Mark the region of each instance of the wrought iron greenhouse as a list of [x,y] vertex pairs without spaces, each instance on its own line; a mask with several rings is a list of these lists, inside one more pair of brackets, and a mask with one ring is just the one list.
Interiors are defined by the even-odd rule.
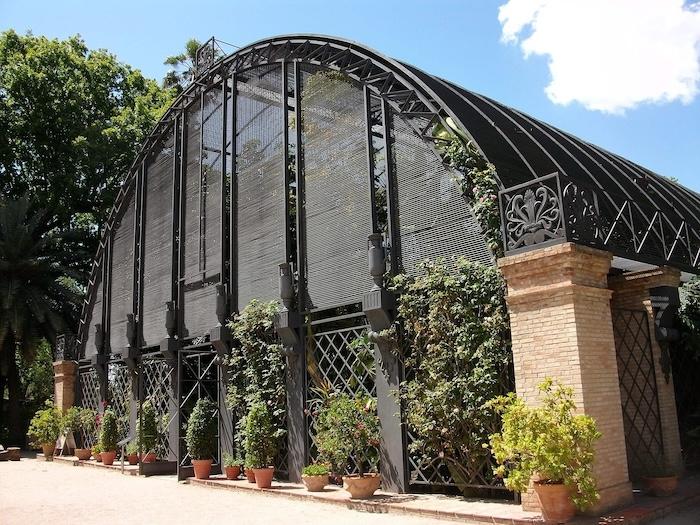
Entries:
[[[377,398],[382,431],[381,469],[386,489],[401,492],[449,487],[455,482],[438,462],[423,466],[407,451],[410,437],[397,414],[400,410],[393,392],[404,375],[399,358],[375,353],[382,366],[360,366],[348,342],[369,326],[380,329],[392,315],[392,303],[382,285],[383,272],[415,274],[420,261],[458,256],[496,266],[499,255],[521,262],[570,244],[592,254],[609,253],[609,279],[666,268],[690,276],[700,268],[700,195],[677,183],[509,107],[353,42],[324,36],[296,35],[266,39],[217,59],[213,39],[199,50],[194,80],[167,111],[144,144],[125,177],[95,258],[77,337],[76,403],[98,409],[104,400],[120,415],[122,438],[134,430],[138,404],[150,399],[168,432],[158,445],[160,456],[183,477],[190,474],[183,428],[196,399],[207,396],[218,403],[220,452],[232,448],[234,421],[224,402],[226,370],[223,359],[232,343],[225,322],[253,299],[285,301],[277,327],[287,350],[287,445],[277,469],[294,481],[314,454],[314,420],[304,410],[318,401],[315,387],[322,381],[348,394],[365,393]],[[614,336],[611,391],[624,425],[623,457],[663,455],[673,438],[662,433],[668,407],[658,394],[664,383],[653,353],[664,346],[665,312],[675,304],[677,285],[653,292],[649,323],[645,305],[615,307],[601,320]],[[445,156],[445,129],[463,137],[495,168],[503,254],[493,248],[458,180],[462,177]],[[522,365],[529,357],[514,323],[515,387],[527,391]],[[382,252],[387,268],[368,273],[368,249]],[[475,474],[471,482],[477,489],[502,490],[498,480]],[[502,264],[510,288],[509,306],[515,319],[516,280]],[[582,266],[564,264],[575,287],[594,286],[576,278]],[[588,377],[581,373],[585,398]],[[279,297],[290,286],[292,297]]]

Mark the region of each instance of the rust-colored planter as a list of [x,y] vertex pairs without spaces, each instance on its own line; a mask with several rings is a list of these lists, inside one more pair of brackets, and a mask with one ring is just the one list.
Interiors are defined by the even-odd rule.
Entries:
[[245,468],[244,471],[246,478],[249,483],[255,483],[256,481],[254,469],[250,468]]
[[157,458],[155,452],[149,452],[149,453],[141,455],[141,461],[144,463],[152,463],[156,462]]
[[238,478],[240,474],[241,470],[241,468],[238,464],[234,466],[227,466],[225,467],[225,471],[226,479],[230,480],[234,480]]
[[678,484],[678,476],[664,476],[662,477],[645,477],[644,482],[648,493],[657,497],[667,497],[672,495],[676,492]]
[[96,462],[102,462],[102,454],[101,452],[99,453],[93,453],[93,456]]
[[365,499],[369,498],[379,489],[381,482],[381,474],[367,474],[361,477],[355,475],[351,476],[343,476],[343,483],[345,490],[349,492],[351,499]]
[[116,451],[103,451],[101,454],[102,461],[104,465],[113,465],[114,462],[116,457]]
[[43,454],[44,454],[45,460],[48,460],[53,457],[54,453],[55,445],[54,443],[46,443],[41,445]]
[[329,484],[329,474],[323,475],[310,476],[302,475],[302,480],[304,484],[309,492],[321,492],[324,490],[325,486]]
[[138,454],[136,453],[132,453],[134,454],[128,454],[127,456],[127,460],[130,466],[131,465],[137,465],[138,463]]
[[192,460],[192,464],[194,469],[195,479],[207,479],[210,477],[213,460],[211,459],[203,459],[201,460]]
[[562,484],[558,484],[535,482],[534,489],[538,497],[544,521],[549,524],[559,524],[568,522],[574,517],[576,510],[572,500],[571,500],[569,488]]
[[265,468],[258,468],[252,469],[254,473],[255,477],[255,482],[258,488],[270,488],[272,484],[272,481],[274,473],[274,467],[269,467]]
[[90,449],[80,448],[76,448],[75,450],[75,454],[79,460],[83,461],[91,459],[90,458],[92,453]]

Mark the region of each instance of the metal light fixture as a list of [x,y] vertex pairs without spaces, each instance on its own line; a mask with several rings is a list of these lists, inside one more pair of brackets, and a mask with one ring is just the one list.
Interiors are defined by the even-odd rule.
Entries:
[[368,236],[368,268],[374,284],[371,289],[363,295],[362,304],[363,309],[373,332],[379,332],[390,327],[393,319],[393,310],[395,306],[395,299],[392,293],[385,289],[383,285],[383,280],[386,269],[386,257],[382,234],[374,233]]
[[285,354],[288,358],[292,356],[300,343],[297,329],[300,325],[300,317],[297,312],[291,310],[294,296],[294,291],[292,273],[290,264],[286,262],[279,264],[279,289],[282,306],[275,319],[275,327],[285,349]]

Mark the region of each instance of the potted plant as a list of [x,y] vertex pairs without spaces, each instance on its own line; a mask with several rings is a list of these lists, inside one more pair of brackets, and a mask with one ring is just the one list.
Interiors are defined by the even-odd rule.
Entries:
[[330,464],[336,474],[346,473],[350,458],[354,459],[358,473],[351,475],[343,475],[344,488],[349,492],[352,499],[362,499],[371,497],[381,484],[381,477],[376,471],[378,460],[378,449],[380,436],[379,421],[376,411],[376,400],[368,396],[359,396],[352,398],[344,394],[332,394],[326,403],[320,410],[316,427],[317,431],[316,440],[321,459]]
[[[73,432],[75,439],[82,439],[93,429],[95,418],[95,413],[92,409],[77,407],[70,407],[67,411],[64,417],[64,433]],[[82,461],[89,460],[91,455],[91,450],[88,448],[75,448],[74,452],[77,458]]]
[[28,435],[32,441],[32,445],[42,449],[45,459],[48,460],[53,457],[56,441],[61,433],[63,426],[63,418],[59,409],[55,407],[51,401],[47,400],[43,409],[39,409],[32,418],[28,431]]
[[157,461],[157,456],[155,450],[159,433],[156,414],[153,406],[149,401],[145,401],[140,408],[137,423],[137,434],[138,444],[142,455],[140,460],[144,463],[151,463]]
[[104,465],[112,465],[116,457],[118,438],[117,416],[112,409],[107,409],[104,413],[101,421],[99,437],[99,442],[101,450],[101,457]]
[[541,406],[528,406],[523,399],[512,393],[494,400],[490,403],[502,417],[502,431],[490,437],[491,449],[499,465],[496,470],[496,474],[503,477],[506,487],[513,491],[526,492],[532,479],[535,491],[539,499],[543,517],[546,523],[563,523],[573,518],[576,508],[583,510],[593,504],[598,498],[592,467],[594,459],[594,444],[601,435],[598,431],[595,422],[589,415],[574,415],[573,389],[556,384],[548,378],[539,385],[541,396]]
[[302,473],[302,480],[304,484],[309,492],[321,492],[329,482],[330,469],[326,464],[314,463],[303,468]]
[[216,438],[218,429],[218,421],[216,415],[217,406],[213,401],[201,397],[197,402],[188,420],[187,425],[185,441],[193,466],[196,479],[207,479],[211,475],[212,459],[217,450]]
[[650,495],[658,497],[667,497],[672,495],[676,492],[678,484],[678,479],[677,470],[668,464],[664,464],[648,471],[643,478],[644,484],[647,491]]
[[240,475],[244,461],[244,460],[238,457],[228,453],[224,453],[223,458],[224,467],[226,478],[229,480],[233,480],[237,479]]
[[267,488],[271,486],[274,470],[273,462],[278,449],[278,437],[272,422],[272,416],[266,404],[260,400],[252,404],[246,418],[246,422],[244,439],[245,461],[246,469],[252,469],[255,476],[255,481],[258,488]]
[[126,458],[129,465],[137,465],[139,460],[138,449],[136,442],[132,441],[127,444],[126,449]]
[[99,463],[102,462],[102,450],[98,440],[98,442],[92,447],[92,456],[94,457],[95,461]]

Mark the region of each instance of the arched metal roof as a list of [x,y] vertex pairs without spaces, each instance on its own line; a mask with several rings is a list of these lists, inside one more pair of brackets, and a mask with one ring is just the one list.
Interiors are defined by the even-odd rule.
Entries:
[[[513,109],[418,69],[385,56],[365,46],[348,40],[318,35],[287,35],[261,40],[216,61],[200,72],[184,92],[173,102],[144,143],[122,184],[106,226],[93,264],[87,297],[83,310],[83,320],[96,283],[107,240],[134,186],[135,176],[141,164],[159,140],[170,128],[176,116],[204,89],[227,76],[262,64],[297,61],[319,65],[341,71],[365,85],[411,123],[417,133],[431,141],[433,126],[449,116],[496,168],[503,193],[501,207],[513,199],[507,188],[531,184],[551,185],[551,174],[555,173],[559,195],[562,229],[566,239],[602,247],[627,258],[659,264],[668,263],[697,274],[700,252],[700,195],[666,178]],[[574,201],[585,208],[577,211],[567,208]],[[598,216],[606,216],[602,222]]]

